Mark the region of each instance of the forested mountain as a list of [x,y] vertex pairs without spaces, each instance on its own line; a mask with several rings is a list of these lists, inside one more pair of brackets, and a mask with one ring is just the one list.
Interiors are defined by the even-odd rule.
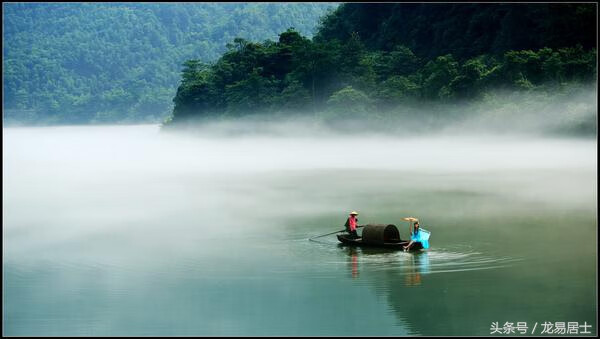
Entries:
[[332,121],[347,118],[378,119],[384,115],[404,114],[398,107],[417,103],[472,101],[499,90],[545,93],[547,98],[596,80],[596,4],[359,4],[350,3],[342,5],[324,18],[313,40],[294,29],[280,33],[278,41],[254,42],[236,38],[224,55],[212,64],[190,59],[185,65],[182,80],[177,92],[171,125],[194,118],[215,117],[233,117],[255,113],[305,112]]
[[346,43],[355,31],[368,50],[392,51],[395,46],[402,45],[408,47],[419,57],[430,59],[450,53],[457,59],[462,60],[483,54],[501,55],[508,50],[537,50],[545,47],[554,48],[569,47],[579,44],[586,49],[596,47],[596,14],[597,8],[595,4],[580,4],[558,3],[543,4],[495,3],[399,3],[395,4],[355,4],[340,6],[338,10],[326,17],[318,33],[315,37],[316,41],[330,41],[335,39]]
[[291,27],[311,37],[320,17],[338,4],[318,3],[177,3],[3,3],[3,107],[5,122],[44,123],[78,123],[159,121],[170,113],[183,61],[194,58],[206,62],[216,60],[226,49],[226,45],[236,37],[257,41],[276,39],[279,33]]

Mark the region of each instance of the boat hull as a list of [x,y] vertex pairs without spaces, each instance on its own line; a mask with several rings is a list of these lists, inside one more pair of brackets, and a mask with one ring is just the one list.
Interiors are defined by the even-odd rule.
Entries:
[[[383,248],[399,250],[403,250],[403,246],[407,245],[410,242],[401,240],[396,242],[372,243],[366,243],[362,241],[362,238],[353,238],[349,235],[345,234],[338,234],[337,237],[340,242],[344,245],[352,246],[369,247]],[[411,247],[410,251],[418,251],[423,249],[421,242],[415,242]]]

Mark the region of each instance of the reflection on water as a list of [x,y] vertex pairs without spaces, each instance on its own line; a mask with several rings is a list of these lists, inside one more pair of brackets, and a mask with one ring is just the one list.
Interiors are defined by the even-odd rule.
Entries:
[[[367,247],[363,248],[338,244],[338,247],[348,255],[348,261],[352,278],[358,278],[360,274],[359,264],[368,267],[369,271],[392,271],[399,275],[404,276],[404,282],[406,286],[417,286],[422,284],[422,275],[459,272],[505,268],[509,268],[514,264],[523,260],[519,258],[513,258],[508,256],[488,257],[476,252],[470,252],[460,253],[445,249],[431,250],[423,250],[415,252],[406,252],[395,250]],[[320,242],[326,244],[328,242]]]
[[358,253],[357,249],[353,247],[349,247],[348,250],[351,260],[351,275],[353,279],[358,278],[359,274],[358,261]]
[[405,284],[408,286],[419,285],[421,282],[421,274],[429,273],[429,266],[428,253],[424,252],[410,253],[406,253],[393,250],[366,248],[361,248],[350,246],[343,246],[339,245],[342,251],[346,252],[349,258],[348,262],[352,278],[355,279],[359,277],[360,273],[359,264],[367,266],[371,270],[379,268],[386,270],[396,270],[405,276]]
[[[153,125],[114,128],[11,129],[5,132],[3,159],[3,330],[5,335],[340,335],[489,335],[491,322],[588,322],[596,334],[596,144],[589,140],[529,140],[359,139],[182,139],[161,137]],[[350,209],[360,207],[361,222],[402,224],[401,216],[418,216],[433,236],[429,250],[419,253],[338,246],[334,235],[307,242],[309,237],[341,229],[340,221]],[[348,148],[359,154],[353,167],[348,167]],[[566,237],[573,224],[578,226],[578,237]],[[405,165],[415,155],[415,167]],[[400,229],[402,238],[407,238],[408,229]]]
[[409,271],[406,275],[405,284],[408,286],[417,286],[421,284],[421,274],[425,274],[428,273],[428,253],[417,253],[412,256],[412,258]]

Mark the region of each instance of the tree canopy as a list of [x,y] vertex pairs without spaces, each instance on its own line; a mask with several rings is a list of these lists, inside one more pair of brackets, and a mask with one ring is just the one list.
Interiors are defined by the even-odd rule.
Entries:
[[[344,116],[361,116],[374,120],[381,112],[390,111],[402,104],[418,102],[454,102],[481,98],[493,90],[557,92],[575,84],[593,83],[597,77],[595,39],[595,33],[583,30],[595,25],[595,12],[589,4],[417,4],[349,4],[342,5],[323,19],[314,38],[310,39],[297,30],[289,29],[281,33],[277,41],[254,42],[237,38],[216,62],[200,64],[197,59],[184,66],[183,77],[174,100],[175,106],[170,124],[194,118],[224,117],[264,113],[300,111],[327,119]],[[518,37],[507,37],[517,31]]]
[[26,123],[83,123],[160,121],[172,111],[172,99],[177,89],[181,64],[190,58],[208,62],[216,60],[227,49],[226,45],[236,37],[259,41],[276,38],[279,32],[292,26],[309,37],[315,32],[319,17],[337,4],[319,3],[278,4],[273,3],[17,3],[3,3],[3,86],[4,90],[3,107],[5,121],[18,121]]
[[498,56],[509,50],[536,50],[546,47],[554,49],[579,45],[586,49],[596,48],[596,14],[597,8],[595,4],[543,3],[400,3],[393,4],[376,3],[352,3],[341,5],[337,10],[324,17],[319,31],[315,36],[315,40],[322,41],[338,40],[344,42],[352,38],[352,34],[359,34],[367,49],[390,51],[399,45],[405,45],[419,57],[429,59],[442,55],[451,54],[460,61],[483,54],[492,54]]

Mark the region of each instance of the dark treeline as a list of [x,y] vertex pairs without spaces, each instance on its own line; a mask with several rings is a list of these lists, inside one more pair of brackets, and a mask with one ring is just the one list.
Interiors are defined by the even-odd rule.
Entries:
[[585,49],[596,48],[596,4],[570,4],[566,3],[544,4],[487,4],[483,3],[441,4],[426,3],[424,4],[354,4],[340,7],[337,11],[326,17],[315,39],[319,41],[329,41],[335,39],[344,42],[349,40],[352,33],[356,32],[369,50],[392,51],[397,45],[404,45],[413,51],[419,58],[430,59],[450,53],[456,58],[462,60],[484,54],[492,54],[499,56],[510,50],[537,50],[545,47],[558,48],[581,44]]
[[335,11],[324,17],[315,38],[310,39],[293,29],[280,33],[278,41],[253,42],[238,37],[227,46],[228,50],[216,62],[208,63],[189,59],[184,65],[181,83],[174,99],[175,107],[169,123],[183,122],[190,118],[233,117],[255,113],[309,112],[328,120],[355,117],[373,119],[402,105],[427,102],[444,102],[473,101],[497,90],[557,92],[596,80],[596,8],[594,4],[343,4]]
[[172,99],[177,89],[181,64],[192,57],[208,62],[215,60],[226,50],[225,45],[237,36],[253,40],[276,39],[279,33],[291,26],[310,37],[314,32],[320,17],[338,4],[324,3],[304,4],[248,3],[3,3],[3,101],[4,121],[31,124],[54,123],[90,123],[160,121],[172,112]]

